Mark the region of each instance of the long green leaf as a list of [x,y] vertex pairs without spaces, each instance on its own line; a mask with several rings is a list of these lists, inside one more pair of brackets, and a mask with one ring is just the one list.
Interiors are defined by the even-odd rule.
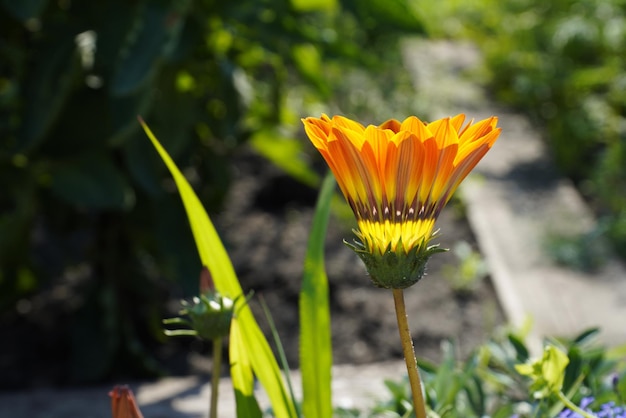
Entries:
[[330,173],[324,181],[319,196],[310,236],[305,260],[303,284],[300,294],[300,325],[301,329],[300,344],[300,360],[303,390],[303,412],[305,417],[332,417],[331,379],[332,353],[328,292],[328,283],[324,263],[324,244],[328,222],[331,201],[335,187],[335,180]]
[[[271,403],[275,416],[279,418],[296,417],[294,401],[288,396],[278,364],[265,337],[259,327],[244,297],[240,297],[243,292],[227,253],[209,217],[194,191],[168,154],[145,123],[140,119],[141,125],[170,171],[176,183],[188,216],[201,261],[210,271],[217,290],[222,294],[237,300],[235,326],[240,326],[240,338],[235,340],[235,344],[240,344],[247,354],[254,372],[266,391]],[[247,389],[235,387],[235,391]]]
[[235,394],[237,410],[237,418],[258,418],[262,417],[262,413],[254,396],[254,381],[249,357],[246,350],[242,337],[239,321],[233,321],[230,332],[229,356],[231,365],[231,376],[235,390]]

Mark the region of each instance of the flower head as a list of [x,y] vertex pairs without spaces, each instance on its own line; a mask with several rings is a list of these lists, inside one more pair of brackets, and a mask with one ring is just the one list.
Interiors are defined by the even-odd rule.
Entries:
[[382,287],[401,288],[410,286],[422,277],[426,261],[433,252],[440,251],[428,244],[435,234],[435,221],[457,187],[492,146],[501,132],[495,117],[464,125],[465,114],[425,123],[413,115],[401,122],[393,119],[378,126],[366,126],[341,116],[302,119],[306,133],[332,170],[347,201],[356,216],[358,228],[355,232],[359,241],[352,247],[364,261],[375,284]]
[[534,397],[538,399],[544,398],[552,394],[555,394],[561,390],[563,385],[565,370],[570,361],[567,354],[557,347],[553,345],[547,345],[544,349],[542,359],[530,360],[527,363],[515,365],[515,368],[520,375],[528,376],[532,381],[530,388],[533,392]]

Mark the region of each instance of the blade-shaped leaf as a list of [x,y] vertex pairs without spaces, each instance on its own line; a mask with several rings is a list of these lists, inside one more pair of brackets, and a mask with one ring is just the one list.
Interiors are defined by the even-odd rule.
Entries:
[[[237,300],[236,315],[235,320],[240,328],[240,337],[234,341],[241,345],[241,350],[246,350],[252,368],[268,395],[274,412],[277,418],[296,416],[294,402],[288,395],[277,362],[265,337],[259,327],[244,297],[240,297],[243,292],[227,253],[209,217],[194,191],[168,154],[141,118],[140,123],[170,171],[177,185],[186,210],[202,263],[209,269],[217,290],[222,294]],[[235,387],[235,391],[246,389]]]
[[330,205],[335,186],[333,175],[329,174],[324,181],[319,196],[310,236],[305,260],[303,284],[300,294],[300,325],[301,329],[300,344],[300,360],[303,390],[303,411],[305,417],[332,417],[331,377],[332,353],[328,291],[328,283],[324,265],[324,243],[330,210]]
[[250,418],[261,417],[262,413],[254,396],[254,379],[249,358],[247,354],[241,332],[239,321],[235,318],[231,324],[230,334],[229,357],[231,366],[230,370],[236,397],[237,415],[238,418]]

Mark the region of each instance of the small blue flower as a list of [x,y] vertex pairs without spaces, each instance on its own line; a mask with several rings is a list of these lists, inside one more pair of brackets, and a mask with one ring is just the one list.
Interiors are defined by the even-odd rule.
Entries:
[[[597,411],[593,411],[589,406],[593,403],[594,399],[593,397],[586,397],[581,400],[579,407],[584,411],[592,413],[599,418],[626,418],[626,408],[623,406],[618,406],[612,401],[602,404]],[[557,418],[584,418],[579,414],[569,409],[565,409],[559,414]]]

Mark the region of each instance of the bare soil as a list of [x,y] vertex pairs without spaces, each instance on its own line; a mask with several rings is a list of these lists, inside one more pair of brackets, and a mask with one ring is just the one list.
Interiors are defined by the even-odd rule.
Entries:
[[[234,160],[234,180],[221,213],[212,217],[226,246],[245,291],[255,290],[255,295],[250,303],[264,331],[269,335],[269,328],[259,302],[262,297],[270,309],[291,367],[298,367],[298,302],[305,250],[318,191],[302,185],[263,159],[249,152],[244,152]],[[360,260],[342,241],[352,239],[352,220],[341,220],[331,217],[326,243],[326,268],[329,278],[334,364],[360,364],[401,359],[402,354],[396,327],[392,293],[387,290],[376,288],[370,281]],[[460,356],[465,355],[485,340],[504,319],[489,280],[482,280],[472,292],[454,292],[442,271],[443,267],[458,264],[456,257],[450,252],[435,255],[429,263],[426,277],[405,292],[408,314],[418,356],[433,361],[440,359],[440,342],[449,339],[456,341]],[[0,328],[5,338],[0,348],[0,387],[11,389],[76,384],[67,378],[70,359],[67,343],[67,325],[75,292],[72,286],[61,282],[41,295],[34,295],[29,315],[7,314],[0,318]],[[171,374],[210,373],[209,346],[192,338],[167,340],[151,348],[157,368]],[[449,206],[438,221],[441,247],[450,248],[461,239],[475,245],[472,233],[461,212]],[[171,300],[172,312],[163,314],[166,318],[179,307],[179,300]],[[120,376],[108,376],[114,383]],[[133,379],[142,376],[124,376]]]
[[[291,366],[298,366],[298,293],[300,288],[305,250],[317,192],[302,185],[258,157],[248,155],[237,161],[235,180],[223,212],[216,220],[244,288],[251,289],[264,298],[270,308]],[[389,290],[377,288],[370,282],[361,261],[342,241],[353,239],[351,222],[333,216],[330,222],[326,243],[326,268],[329,280],[334,362],[358,364],[403,358],[395,320],[393,297]],[[448,338],[456,341],[460,355],[465,355],[491,335],[495,327],[504,323],[504,318],[489,280],[483,280],[470,292],[454,292],[443,273],[444,266],[457,266],[459,261],[452,252],[434,255],[429,262],[427,274],[419,283],[405,291],[406,305],[418,356],[435,361],[440,358],[440,343]],[[466,241],[475,247],[475,240],[465,219],[457,208],[447,207],[436,225],[441,231],[440,244],[445,248],[452,248],[457,241]],[[267,328],[260,305],[252,301],[252,307],[263,327]]]

